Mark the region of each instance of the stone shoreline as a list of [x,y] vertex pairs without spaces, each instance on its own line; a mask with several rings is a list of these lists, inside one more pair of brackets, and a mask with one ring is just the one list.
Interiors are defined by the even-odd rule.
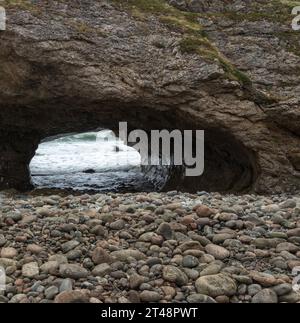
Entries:
[[297,281],[293,275],[300,266],[300,196],[276,195],[270,196],[244,195],[240,196],[201,192],[197,194],[170,192],[166,193],[145,193],[78,195],[23,195],[0,193],[0,265],[6,270],[6,291],[0,291],[0,302],[22,303],[57,302],[125,303],[130,302],[162,302],[193,303],[210,302],[225,303],[252,302],[257,303],[300,302],[300,294],[293,290]]

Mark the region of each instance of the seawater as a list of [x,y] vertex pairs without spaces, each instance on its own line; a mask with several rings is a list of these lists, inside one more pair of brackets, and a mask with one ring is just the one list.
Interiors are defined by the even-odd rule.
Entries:
[[148,191],[152,189],[152,184],[146,179],[141,171],[141,158],[139,153],[134,149],[125,145],[122,141],[117,138],[112,131],[108,130],[97,132],[91,132],[69,135],[45,141],[40,144],[36,153],[30,164],[30,168],[32,177],[33,184],[38,188],[70,189],[83,191],[114,192],[126,191],[130,192],[137,191]]

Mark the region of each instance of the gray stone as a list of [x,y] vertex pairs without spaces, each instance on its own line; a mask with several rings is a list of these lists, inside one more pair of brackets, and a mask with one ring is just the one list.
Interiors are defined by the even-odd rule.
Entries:
[[271,289],[264,289],[260,291],[255,295],[254,295],[252,299],[252,303],[278,303],[278,298],[276,293]]
[[289,199],[281,203],[280,204],[280,208],[282,209],[295,208],[297,205],[296,201],[293,199]]
[[105,250],[101,247],[96,247],[93,252],[92,254],[92,258],[93,262],[97,265],[103,263],[110,263],[112,260],[110,256],[106,250]]
[[88,303],[90,298],[89,295],[88,291],[84,290],[83,291],[77,290],[75,291],[65,291],[61,293],[56,296],[54,302],[57,303]]
[[0,234],[0,247],[3,247],[5,245],[6,241],[6,239],[3,234]]
[[280,302],[289,303],[296,303],[300,302],[300,294],[294,291],[291,292],[285,295],[279,296],[279,300]]
[[56,254],[54,255],[53,255],[49,257],[49,261],[54,261],[58,263],[59,265],[63,264],[67,264],[68,262],[68,260],[66,256],[61,254]]
[[80,245],[80,243],[79,242],[75,240],[72,240],[67,242],[63,244],[62,243],[61,250],[65,253],[66,253]]
[[19,303],[23,300],[27,298],[26,294],[18,294],[14,295],[10,300],[9,303]]
[[221,270],[224,266],[224,264],[222,263],[213,262],[206,267],[200,272],[200,276],[214,275],[220,273]]
[[260,285],[256,284],[252,284],[248,286],[248,293],[250,296],[254,296],[255,295],[260,291],[262,290],[262,287]]
[[187,297],[187,302],[190,303],[216,303],[216,301],[211,297],[206,295],[200,294],[192,294]]
[[53,299],[54,299],[54,297],[58,294],[59,290],[58,287],[54,286],[51,286],[49,287],[44,291],[45,295],[46,298],[50,300]]
[[282,283],[284,284],[280,284],[276,286],[275,286],[272,288],[278,296],[282,296],[290,293],[291,291],[292,293],[292,285],[287,283]]
[[124,229],[125,225],[125,221],[121,219],[118,220],[113,222],[112,222],[109,227],[110,227],[110,229],[116,230],[120,230]]
[[198,278],[198,279],[195,284],[197,292],[201,294],[207,295],[213,297],[221,296],[222,295],[231,296],[235,294],[237,290],[237,287],[233,279],[232,279],[228,276],[224,274],[218,274],[216,275],[205,276]]
[[0,256],[1,254],[1,258],[7,258],[11,259],[15,258],[18,254],[18,252],[15,248],[9,247],[5,248],[2,248],[1,251]]
[[278,244],[276,250],[278,253],[283,251],[287,251],[293,253],[295,253],[300,250],[300,247],[297,246],[291,243],[287,242],[283,242],[283,243]]
[[136,274],[134,274],[130,276],[129,281],[129,285],[131,289],[137,289],[141,284],[145,282],[145,278],[143,276]]
[[49,261],[45,263],[40,267],[41,272],[44,273],[49,274],[47,273],[54,275],[58,272],[59,264],[57,261]]
[[98,265],[93,269],[92,273],[95,277],[96,276],[102,277],[110,273],[112,270],[109,264],[105,263],[103,263]]
[[197,265],[198,267],[199,261],[196,257],[195,257],[191,255],[186,255],[188,256],[184,256],[182,262],[183,267],[192,268],[196,267]]
[[174,266],[168,265],[163,268],[163,275],[162,275],[164,280],[175,283],[179,286],[182,286],[187,284],[188,283],[188,279],[187,275],[178,268]]
[[126,250],[122,250],[114,251],[109,255],[119,261],[127,262],[130,261],[130,258],[135,258],[133,259],[140,260],[145,259],[145,255],[139,251],[134,249],[124,249]]
[[17,264],[16,260],[11,259],[7,258],[0,258],[0,265],[2,268],[3,266],[5,270],[8,267],[16,266]]
[[89,274],[89,272],[84,268],[76,264],[61,264],[59,268],[59,273],[62,277],[67,278],[71,278],[75,279],[86,278]]
[[226,249],[223,247],[217,245],[211,244],[207,244],[209,245],[206,245],[205,249],[207,253],[215,257],[215,259],[222,260],[223,260],[229,257],[230,256],[230,252]]
[[140,298],[142,302],[159,302],[162,298],[162,297],[159,293],[152,291],[145,290],[140,293]]
[[157,233],[162,236],[167,240],[172,239],[173,235],[173,231],[170,225],[169,224],[164,222],[160,224],[157,230]]
[[73,284],[71,279],[69,278],[65,278],[67,279],[63,279],[60,284],[59,288],[59,292],[70,291],[73,289]]
[[22,274],[24,277],[33,278],[38,275],[39,275],[39,267],[37,262],[29,262],[31,263],[24,264],[22,268]]

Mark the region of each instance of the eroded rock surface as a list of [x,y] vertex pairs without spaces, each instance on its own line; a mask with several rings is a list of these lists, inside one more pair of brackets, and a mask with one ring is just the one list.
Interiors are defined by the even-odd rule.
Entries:
[[179,188],[189,190],[241,191],[250,189],[261,192],[298,191],[300,186],[299,143],[300,128],[298,67],[300,62],[299,35],[291,30],[291,8],[283,1],[206,1],[168,1],[158,0],[150,2],[135,0],[125,1],[69,1],[26,1],[14,6],[5,0],[8,19],[7,30],[0,33],[0,188],[27,189],[30,185],[29,163],[40,141],[46,137],[64,133],[85,131],[101,127],[116,129],[119,121],[128,121],[130,128],[157,129],[206,129],[206,169],[203,177],[178,179],[182,176],[171,176],[167,188]]

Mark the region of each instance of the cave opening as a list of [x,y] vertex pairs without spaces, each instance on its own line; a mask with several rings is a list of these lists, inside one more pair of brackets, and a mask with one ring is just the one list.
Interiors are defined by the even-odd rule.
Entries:
[[[68,106],[49,102],[41,108],[37,115],[32,116],[32,110],[20,109],[15,110],[15,114],[21,123],[16,125],[14,120],[6,119],[6,122],[15,124],[13,130],[7,132],[3,129],[1,148],[3,153],[0,157],[0,189],[14,188],[23,191],[28,191],[35,187],[50,187],[45,184],[41,185],[39,180],[52,180],[44,170],[39,168],[36,163],[38,159],[49,167],[57,173],[59,169],[55,160],[50,163],[45,156],[41,156],[43,145],[49,146],[51,141],[64,141],[63,137],[94,133],[104,129],[110,129],[118,136],[120,122],[127,122],[129,133],[137,129],[142,129],[148,134],[153,130],[166,130],[170,132],[177,130],[183,132],[187,130],[204,130],[204,173],[200,176],[190,177],[185,175],[185,164],[180,166],[172,164],[166,167],[153,165],[140,167],[138,175],[142,180],[142,185],[133,188],[127,185],[115,189],[114,185],[119,181],[112,180],[101,182],[107,173],[101,172],[100,180],[96,181],[98,172],[94,172],[93,166],[83,162],[80,169],[82,178],[89,179],[88,183],[95,181],[94,188],[106,191],[130,192],[135,191],[169,191],[174,190],[194,193],[199,191],[216,192],[230,192],[239,193],[253,190],[261,174],[259,157],[257,153],[245,145],[230,128],[226,128],[212,119],[195,117],[183,111],[165,108],[147,108],[131,104],[107,104],[103,104],[100,109],[98,103],[90,104],[84,104],[78,100],[76,105],[73,100]],[[58,181],[60,175],[56,174],[57,184],[52,187],[76,188],[65,179]],[[72,171],[72,165],[78,164],[79,155],[75,153],[69,163],[62,162],[63,167],[69,167]],[[102,158],[101,167],[105,167],[105,163],[112,164],[111,155],[108,159]],[[89,190],[87,182],[82,180],[82,190]],[[122,151],[114,153],[118,160],[122,154]],[[21,120],[27,120],[26,126]],[[88,156],[81,156],[84,161]],[[38,124],[35,120],[39,120]]]
[[68,133],[47,137],[41,140],[29,165],[31,177],[31,181],[35,188],[41,189],[58,189],[91,192],[143,192],[176,190],[194,193],[198,191],[239,192],[246,192],[251,190],[259,171],[256,167],[255,154],[245,147],[241,143],[228,133],[213,129],[207,129],[205,133],[204,156],[204,172],[201,176],[191,177],[186,175],[184,161],[182,166],[171,164],[167,166],[150,165],[146,166],[141,165],[141,155],[129,143],[125,143],[115,135],[116,130],[96,130],[85,132]]
[[139,152],[127,145],[110,130],[105,129],[79,133],[61,134],[43,139],[39,145],[30,163],[30,170],[32,183],[36,189],[56,189],[77,191],[100,192],[127,192],[150,191],[155,190],[149,181],[143,174],[141,168],[141,157]]

